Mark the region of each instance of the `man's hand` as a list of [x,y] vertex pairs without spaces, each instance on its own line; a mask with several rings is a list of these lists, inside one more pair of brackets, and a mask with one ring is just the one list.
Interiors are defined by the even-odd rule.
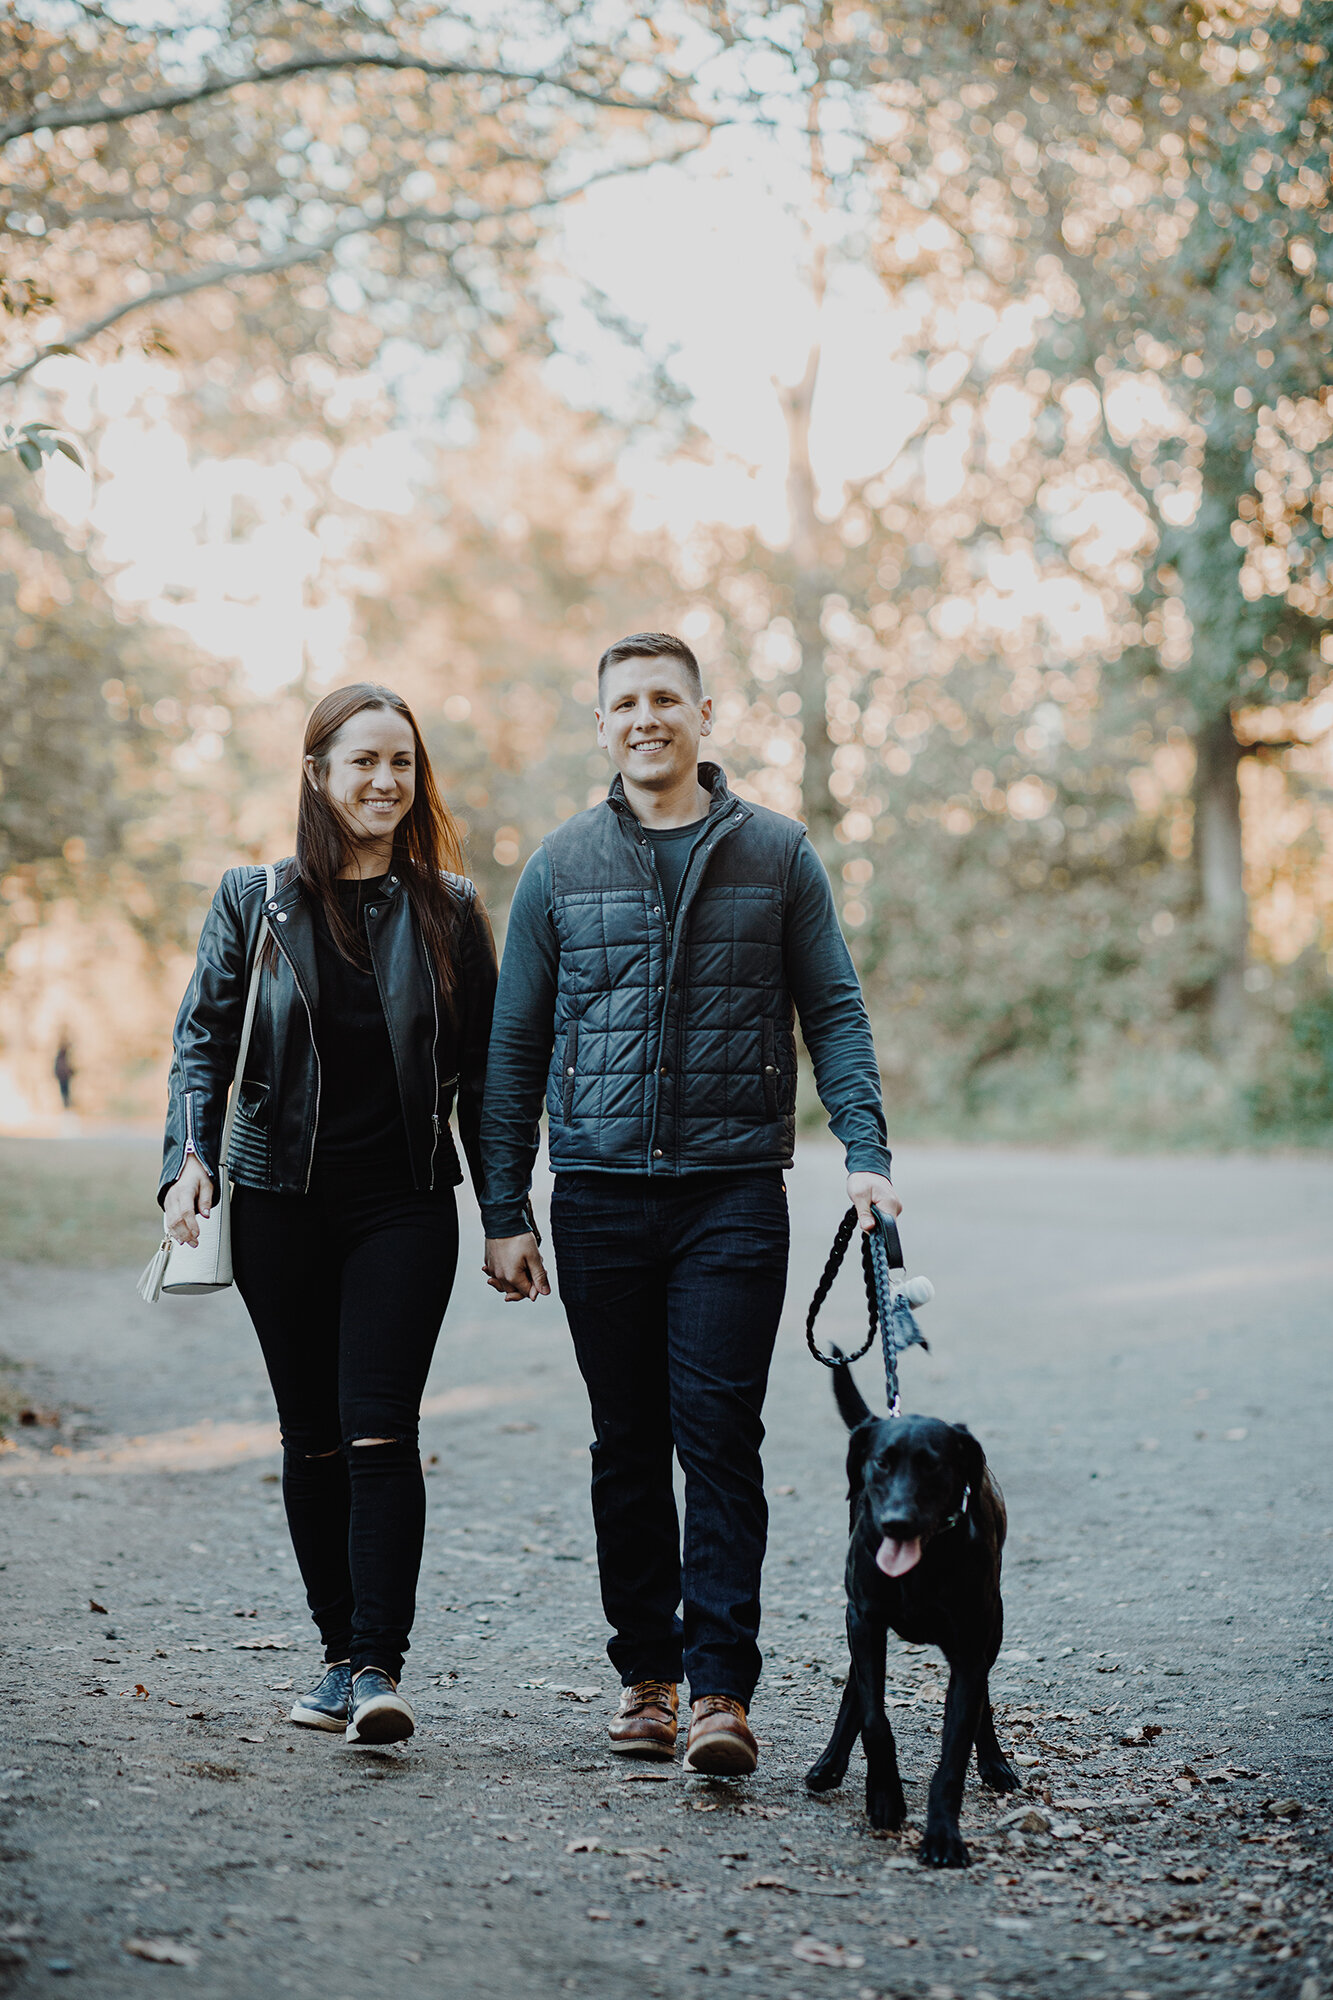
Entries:
[[515,1237],[486,1240],[483,1268],[491,1288],[503,1293],[506,1304],[550,1295],[550,1286],[535,1236],[530,1231]]
[[890,1181],[883,1175],[866,1172],[848,1174],[847,1192],[857,1211],[861,1230],[871,1232],[876,1225],[871,1208],[877,1208],[894,1219],[902,1212],[902,1204],[896,1194]]

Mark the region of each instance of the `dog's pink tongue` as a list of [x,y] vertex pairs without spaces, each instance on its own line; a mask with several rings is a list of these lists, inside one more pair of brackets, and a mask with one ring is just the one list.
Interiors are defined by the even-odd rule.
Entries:
[[882,1541],[876,1556],[876,1563],[880,1570],[891,1578],[901,1577],[907,1573],[919,1562],[921,1555],[921,1543],[919,1538],[899,1541],[886,1536]]

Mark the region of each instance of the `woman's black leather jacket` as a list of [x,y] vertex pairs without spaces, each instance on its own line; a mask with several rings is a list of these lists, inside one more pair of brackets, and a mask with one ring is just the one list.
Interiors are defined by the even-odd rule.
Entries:
[[[459,1130],[474,1186],[481,1193],[479,1126],[497,966],[489,925],[471,881],[448,875],[461,907],[458,972],[452,1011],[442,1003],[402,880],[390,873],[382,894],[365,912],[369,946],[392,1046],[414,1185],[419,1190],[456,1185],[463,1179],[448,1122],[457,1096]],[[256,1010],[229,1151],[229,1178],[247,1187],[301,1193],[309,1186],[319,1114],[319,992],[313,920],[291,860],[278,864],[276,892],[265,908],[274,945],[263,953]],[[239,866],[225,873],[202,929],[194,974],[177,1015],[159,1202],[195,1153],[217,1187],[223,1119],[244,1020],[248,968],[254,961],[264,903],[264,868]]]

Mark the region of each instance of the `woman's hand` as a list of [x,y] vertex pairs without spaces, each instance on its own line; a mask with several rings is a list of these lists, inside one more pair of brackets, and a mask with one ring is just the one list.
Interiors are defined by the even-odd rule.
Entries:
[[210,1215],[214,1200],[213,1184],[198,1158],[192,1155],[187,1158],[181,1175],[168,1191],[164,1205],[165,1233],[177,1243],[197,1248],[199,1240],[199,1218]]

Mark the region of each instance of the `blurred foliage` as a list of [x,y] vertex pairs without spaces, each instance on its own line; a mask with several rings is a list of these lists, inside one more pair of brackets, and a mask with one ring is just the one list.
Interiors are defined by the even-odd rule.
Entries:
[[[805,818],[830,871],[876,1019],[896,1124],[918,1129],[1202,1142],[1333,1137],[1333,813],[1327,756],[1333,421],[1329,376],[1333,290],[1333,0],[1053,4],[1053,0],[718,0],[679,12],[677,40],[636,8],[537,7],[523,40],[422,0],[394,10],[234,3],[203,34],[7,8],[0,122],[9,121],[0,295],[11,376],[39,422],[58,422],[59,400],[30,374],[44,339],[106,356],[124,338],[173,361],[192,450],[276,458],[299,442],[307,517],[325,539],[319,589],[356,607],[345,674],[391,680],[416,704],[496,918],[534,841],[606,785],[590,719],[596,655],[610,637],[652,624],[682,630],[704,657],[718,708],[713,746],[744,794]],[[875,275],[892,312],[902,437],[883,471],[835,496],[817,489],[809,436],[825,361],[816,340],[802,381],[782,392],[790,442],[788,539],[702,521],[680,542],[636,532],[618,469],[630,422],[561,405],[549,386],[548,223],[571,186],[700,144],[712,118],[758,121],[806,171],[807,280],[817,308],[840,261]],[[31,885],[121,901],[171,972],[223,864],[287,847],[304,683],[256,703],[225,668],[125,615],[95,564],[47,522],[4,465],[4,789],[0,801],[11,925],[41,921]],[[416,428],[417,504],[395,517],[360,508],[333,475],[351,442],[398,425],[412,393],[450,421]],[[680,446],[680,388],[635,329],[619,328],[656,403],[664,451]]]
[[246,0],[119,21],[102,8],[35,9],[0,0],[1,307],[12,323],[0,383],[21,381],[45,356],[130,340],[145,353],[173,356],[200,371],[203,408],[225,450],[273,420],[278,383],[286,417],[345,425],[352,414],[339,390],[362,374],[385,342],[411,340],[431,355],[441,385],[451,387],[545,337],[529,273],[550,209],[590,177],[639,167],[690,142],[698,127],[667,36],[626,9],[567,7],[540,0],[524,16],[521,57],[512,55],[510,25],[421,0],[383,7]]

